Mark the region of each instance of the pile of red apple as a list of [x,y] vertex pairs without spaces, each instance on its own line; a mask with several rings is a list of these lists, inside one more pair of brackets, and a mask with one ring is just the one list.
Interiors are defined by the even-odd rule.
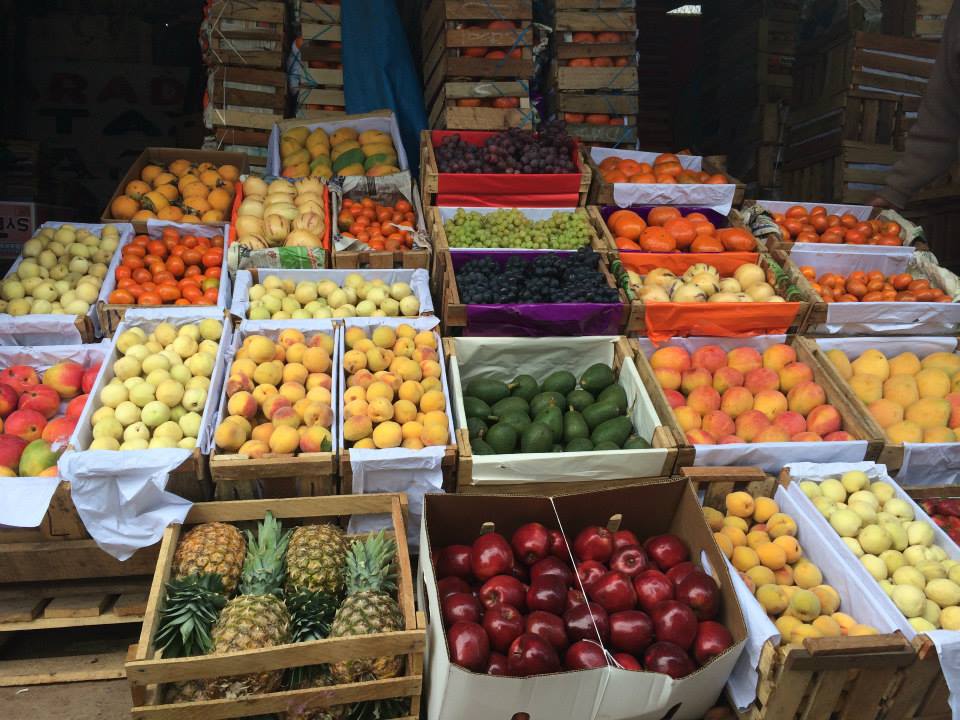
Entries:
[[954,542],[960,543],[960,499],[928,499],[921,502],[922,507],[935,523],[948,534]]
[[49,368],[40,375],[29,365],[16,365],[0,370],[0,476],[17,476],[30,477],[56,475],[56,463],[75,427],[100,368],[99,364],[87,367],[72,361],[63,361]]
[[627,670],[658,672],[677,678],[686,676],[730,647],[734,640],[726,627],[717,621],[722,597],[715,580],[691,562],[687,545],[674,534],[653,535],[642,544],[634,533],[624,530],[611,531],[601,526],[587,526],[576,535],[571,554],[563,534],[534,521],[518,528],[509,541],[496,531],[482,534],[470,545],[449,545],[435,553],[434,560],[441,610],[452,662],[471,671],[514,677],[611,666]]

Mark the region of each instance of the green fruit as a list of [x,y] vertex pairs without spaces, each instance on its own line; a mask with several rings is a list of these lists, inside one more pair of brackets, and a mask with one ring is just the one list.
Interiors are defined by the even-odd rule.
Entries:
[[616,417],[620,414],[620,410],[615,404],[607,402],[602,403],[598,402],[584,409],[582,414],[585,421],[591,430],[608,420]]
[[551,431],[554,443],[559,442],[563,439],[564,431],[564,422],[562,410],[558,407],[553,406],[545,409],[534,418],[534,423],[540,423],[548,427]]
[[565,395],[572,391],[577,385],[575,376],[571,373],[567,371],[556,371],[548,376],[542,383],[542,392],[556,392]]
[[493,405],[491,409],[493,416],[497,417],[501,417],[506,414],[516,412],[521,412],[525,414],[529,413],[529,404],[527,400],[521,397],[510,396],[498,401]]
[[487,432],[484,439],[494,450],[497,454],[508,454],[514,452],[517,444],[517,431],[511,426],[503,422],[499,422],[492,427]]
[[491,405],[504,398],[508,397],[510,394],[509,390],[505,384],[499,381],[485,378],[476,378],[468,383],[465,390],[465,395],[476,397]]
[[470,439],[482,438],[488,430],[487,424],[481,419],[477,417],[467,417],[467,426]]
[[563,434],[564,439],[567,443],[575,439],[582,439],[590,437],[590,430],[580,413],[575,410],[571,410],[563,415]]
[[476,397],[466,395],[463,399],[464,408],[467,418],[479,418],[485,420],[491,416],[491,408],[486,402]]
[[366,158],[363,164],[365,170],[369,170],[378,165],[391,165],[397,162],[397,157],[398,156],[386,153],[377,153]]
[[365,159],[363,152],[360,148],[353,148],[342,153],[333,161],[332,169],[335,175],[344,168],[350,165],[358,164],[362,166]]
[[554,444],[552,431],[546,426],[540,423],[532,422],[522,434],[520,444],[521,452],[526,453],[543,453],[551,451]]
[[517,397],[521,397],[529,402],[532,398],[540,392],[539,386],[535,378],[529,375],[519,375],[511,381],[508,385],[512,395]]
[[560,408],[566,408],[566,399],[564,395],[556,392],[542,392],[535,396],[530,402],[530,413],[535,416],[548,407],[553,406]]
[[584,389],[596,395],[616,381],[616,378],[612,369],[608,366],[601,363],[593,365],[584,372],[580,379],[580,386]]
[[614,383],[603,390],[597,398],[597,402],[613,402],[619,409],[621,413],[626,413],[628,406],[627,396],[625,390],[621,385]]
[[595,451],[606,451],[619,450],[620,448],[618,445],[610,441],[603,441],[596,444],[593,449]]
[[490,455],[497,454],[493,447],[492,447],[483,439],[478,438],[476,439],[471,439],[470,443],[473,455]]
[[523,432],[531,422],[530,418],[526,413],[518,412],[511,412],[505,414],[499,418],[499,423],[504,423],[514,428],[518,434]]
[[623,449],[651,449],[651,446],[649,442],[640,436],[634,436],[627,439],[627,441],[622,445]]
[[594,448],[593,442],[588,438],[585,437],[581,438],[575,438],[567,443],[565,450],[568,452],[579,452],[592,451]]
[[622,447],[633,430],[632,424],[630,419],[624,416],[618,416],[603,422],[594,428],[591,434],[591,439],[597,446],[603,442],[612,442],[618,447]]
[[567,394],[566,398],[569,408],[577,411],[581,411],[596,401],[592,394],[582,389],[578,388]]

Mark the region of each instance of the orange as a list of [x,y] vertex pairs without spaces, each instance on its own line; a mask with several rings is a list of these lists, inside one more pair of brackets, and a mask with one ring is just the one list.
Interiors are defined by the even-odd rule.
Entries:
[[112,217],[116,219],[127,220],[131,219],[139,209],[139,203],[132,198],[125,195],[120,195],[111,202],[110,212]]

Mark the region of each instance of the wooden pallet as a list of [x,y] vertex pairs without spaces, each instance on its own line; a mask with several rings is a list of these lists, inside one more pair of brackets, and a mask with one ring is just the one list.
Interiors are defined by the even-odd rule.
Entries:
[[252,3],[245,0],[214,0],[207,9],[204,27],[207,43],[205,55],[208,65],[229,65],[282,70],[285,53],[285,29],[286,13],[285,2],[269,0]]
[[783,193],[785,197],[812,198],[822,202],[839,202],[851,204],[863,204],[869,202],[885,186],[886,176],[903,154],[889,147],[845,140],[841,142],[839,150],[833,141],[829,140],[819,145],[815,142],[808,143],[809,155],[784,164],[782,175]]
[[917,38],[930,41],[939,41],[942,37],[947,18],[954,0],[884,0],[882,26],[884,33],[912,38]]

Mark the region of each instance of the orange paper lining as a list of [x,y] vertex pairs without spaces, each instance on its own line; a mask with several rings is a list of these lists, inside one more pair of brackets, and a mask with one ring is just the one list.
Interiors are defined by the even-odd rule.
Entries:
[[648,337],[655,343],[661,343],[675,336],[701,336],[736,337],[771,334],[785,334],[796,319],[801,306],[799,302],[773,303],[685,303],[657,302],[644,304],[644,319]]
[[679,276],[696,263],[705,263],[716,267],[722,277],[732,276],[737,268],[746,263],[758,263],[759,253],[747,252],[700,253],[656,253],[621,251],[619,255],[621,261],[624,266],[644,276],[655,268],[667,268]]

